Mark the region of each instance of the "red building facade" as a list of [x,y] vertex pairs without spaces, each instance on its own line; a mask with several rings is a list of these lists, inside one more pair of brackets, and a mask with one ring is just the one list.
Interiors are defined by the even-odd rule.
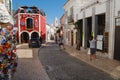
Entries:
[[44,41],[45,41],[46,31],[46,16],[44,12],[40,10],[36,7],[35,6],[31,7],[24,6],[20,7],[14,14],[15,24],[14,26],[18,29],[17,35],[17,39],[19,43],[27,43],[29,39],[34,38],[40,38],[40,36],[43,40]]

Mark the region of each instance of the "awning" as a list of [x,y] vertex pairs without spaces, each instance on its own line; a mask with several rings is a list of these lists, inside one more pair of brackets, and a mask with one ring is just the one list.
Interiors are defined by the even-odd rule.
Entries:
[[5,4],[1,3],[0,4],[0,24],[3,25],[8,25],[13,24],[13,20],[12,17],[7,10],[5,6]]

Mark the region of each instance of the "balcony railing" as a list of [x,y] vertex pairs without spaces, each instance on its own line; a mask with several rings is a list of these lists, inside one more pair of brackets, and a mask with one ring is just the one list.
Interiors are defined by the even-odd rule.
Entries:
[[69,15],[71,16],[68,16],[68,23],[74,23],[74,20],[73,15]]

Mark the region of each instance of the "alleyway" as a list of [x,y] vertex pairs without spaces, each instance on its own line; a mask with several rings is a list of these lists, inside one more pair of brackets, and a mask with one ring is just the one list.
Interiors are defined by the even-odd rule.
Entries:
[[113,79],[107,74],[97,69],[90,66],[91,65],[86,64],[83,62],[70,55],[62,50],[59,50],[58,45],[57,45],[53,43],[48,43],[48,44],[42,47],[39,52],[39,57],[42,64],[46,70],[46,72],[47,72],[50,79],[53,80],[115,80]]

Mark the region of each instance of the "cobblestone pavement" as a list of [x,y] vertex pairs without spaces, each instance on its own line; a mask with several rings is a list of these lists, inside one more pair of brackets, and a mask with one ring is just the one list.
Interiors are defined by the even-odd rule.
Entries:
[[70,46],[65,45],[65,49],[66,47],[65,51],[71,55],[72,56],[73,56],[78,59],[81,60],[86,63],[100,70],[101,70],[110,75],[115,79],[118,80],[120,80],[120,61],[110,59],[102,55],[104,55],[105,54],[98,51],[96,52],[97,58],[96,60],[89,61],[91,60],[89,59],[90,57],[88,54],[88,50],[82,49],[81,47],[81,50],[77,50],[74,48]]
[[[33,58],[20,58],[19,57],[17,70],[13,78],[13,80],[49,80],[49,79],[47,75],[40,62],[38,58],[38,50],[39,49],[35,48],[33,50]],[[19,47],[18,49],[20,49],[24,47],[24,48],[25,49],[21,49],[24,50],[29,49],[25,47],[25,46],[24,44],[23,47]]]
[[59,50],[58,45],[57,45],[53,43],[48,43],[48,44],[42,47],[39,52],[39,57],[42,64],[46,70],[46,72],[47,72],[50,79],[53,80],[114,80],[111,76],[95,68],[94,68],[91,66],[72,56],[68,54],[69,53],[62,51],[64,50]]

